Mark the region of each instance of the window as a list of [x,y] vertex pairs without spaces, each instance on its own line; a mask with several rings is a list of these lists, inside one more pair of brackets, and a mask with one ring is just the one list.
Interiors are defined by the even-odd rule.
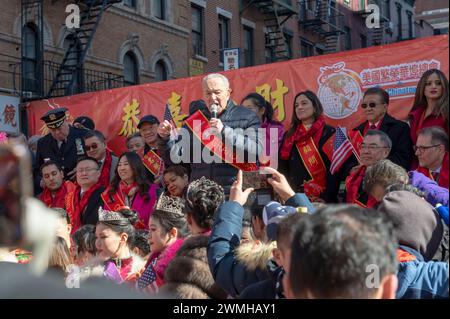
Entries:
[[38,43],[39,43],[37,28],[33,23],[29,23],[23,27],[24,39],[24,45],[22,54],[23,58],[23,72],[22,70],[23,78],[23,90],[26,91],[37,92],[39,84],[39,73],[38,60],[40,55]]
[[192,37],[193,53],[197,55],[204,56],[205,54],[204,49],[203,32],[204,34],[203,19],[203,10],[200,6],[192,5],[191,9],[192,17]]
[[168,80],[168,76],[166,67],[165,63],[161,60],[160,60],[156,63],[155,68],[155,77],[156,81],[161,82],[159,81],[164,81]]
[[397,39],[398,41],[402,40],[403,37],[402,32],[402,6],[397,4],[397,14],[398,32]]
[[289,33],[285,32],[284,34],[286,46],[286,56],[290,59],[292,59],[293,55],[292,44],[292,35]]
[[384,6],[383,11],[383,15],[385,15],[385,17],[389,20],[391,19],[390,4],[390,0],[384,0],[383,3]]
[[135,8],[136,8],[136,0],[123,0],[123,4],[128,7]]
[[219,16],[219,40],[220,58],[220,62],[223,63],[223,53],[222,55],[223,49],[230,48],[229,43],[230,43],[229,36],[229,19],[226,18],[220,15]]
[[409,11],[407,11],[408,27],[408,38],[411,39],[413,38],[413,22],[412,17],[413,13]]
[[254,58],[253,29],[249,27],[245,26],[244,27],[244,42],[245,40],[244,47],[244,65],[246,66],[250,66],[254,65]]
[[351,31],[349,27],[347,26],[344,27],[345,35],[345,50],[351,50],[352,48],[352,44]]
[[365,1],[367,0],[359,0],[359,11],[365,11],[366,7],[365,6]]
[[300,42],[301,53],[301,57],[306,57],[313,56],[314,54],[314,48],[313,44],[308,41],[301,39]]
[[165,1],[167,0],[154,0],[154,7],[153,5],[154,11],[154,16],[159,19],[161,20],[165,20],[166,16],[166,5]]
[[324,50],[321,48],[317,47],[315,48],[316,50],[316,55],[323,55],[324,54]]
[[124,81],[126,86],[131,85],[135,85],[139,83],[138,70],[138,66],[137,64],[136,57],[133,52],[130,51],[125,54],[124,59]]
[[366,48],[367,46],[367,36],[362,34],[360,34],[361,46],[361,48]]

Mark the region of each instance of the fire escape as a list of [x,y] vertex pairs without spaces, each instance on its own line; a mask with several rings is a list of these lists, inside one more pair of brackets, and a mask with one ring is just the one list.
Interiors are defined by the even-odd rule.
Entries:
[[297,14],[297,12],[291,4],[291,0],[275,0],[271,1],[261,0],[249,0],[246,7],[241,10],[241,13],[254,4],[264,16],[265,27],[266,31],[266,49],[270,51],[271,57],[271,62],[275,62],[290,59],[290,45],[287,40],[283,30],[283,26],[292,16]]
[[339,35],[345,33],[343,26],[343,15],[336,7],[336,1],[332,0],[300,0],[299,3],[300,10],[299,23],[305,30],[309,30],[318,34],[323,39],[325,50],[324,48],[324,53],[333,53],[339,51]]
[[99,24],[104,13],[112,4],[122,2],[122,0],[79,0],[75,3],[80,7],[80,27],[74,29],[70,37],[70,44],[58,69],[46,97],[52,97],[70,95],[86,91],[85,86],[83,66],[88,52]]

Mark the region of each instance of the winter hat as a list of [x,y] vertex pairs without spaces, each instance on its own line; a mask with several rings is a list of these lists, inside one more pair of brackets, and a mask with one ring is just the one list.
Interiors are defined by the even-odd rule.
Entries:
[[263,211],[263,221],[266,226],[266,234],[270,242],[271,241],[275,241],[276,239],[278,223],[280,222],[280,220],[288,215],[297,213],[297,208],[290,206],[282,206],[279,202],[272,201],[264,206]]
[[434,208],[425,200],[410,192],[406,191],[394,191],[385,196],[378,207],[378,211],[385,213],[393,222],[395,226],[400,245],[404,245],[417,251],[423,256],[426,261],[433,259],[434,256],[439,253],[440,247],[444,232],[443,225],[438,214]]

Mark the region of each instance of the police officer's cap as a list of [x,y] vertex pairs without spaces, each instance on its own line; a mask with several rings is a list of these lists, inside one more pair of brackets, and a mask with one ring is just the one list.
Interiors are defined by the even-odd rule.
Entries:
[[59,128],[63,123],[66,118],[66,114],[67,108],[57,108],[49,111],[43,116],[41,118],[46,124],[47,127],[53,129]]

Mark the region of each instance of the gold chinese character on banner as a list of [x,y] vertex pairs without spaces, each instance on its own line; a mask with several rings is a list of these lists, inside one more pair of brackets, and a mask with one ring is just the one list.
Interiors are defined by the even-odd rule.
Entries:
[[309,145],[307,145],[303,147],[303,151],[306,153],[310,153],[312,151]]
[[177,127],[181,127],[182,123],[186,116],[186,114],[183,114],[181,108],[181,101],[182,97],[178,94],[176,92],[172,92],[171,96],[168,100],[169,108],[174,122]]
[[272,102],[273,107],[274,111],[278,110],[277,116],[277,120],[281,122],[285,119],[286,113],[285,114],[284,96],[289,92],[289,88],[285,86],[283,81],[279,79],[276,79],[276,90],[272,91],[272,87],[266,83],[260,86],[256,86],[256,92],[263,96],[266,101]]
[[310,164],[310,165],[314,165],[318,164],[318,163],[315,157],[309,157],[308,160]]
[[122,128],[118,135],[127,137],[133,134],[138,131],[137,126],[139,122],[139,120],[138,116],[140,113],[140,108],[139,110],[140,105],[136,99],[133,99],[132,103],[127,103],[125,107],[123,108],[124,114],[122,118],[123,123],[123,127]]

